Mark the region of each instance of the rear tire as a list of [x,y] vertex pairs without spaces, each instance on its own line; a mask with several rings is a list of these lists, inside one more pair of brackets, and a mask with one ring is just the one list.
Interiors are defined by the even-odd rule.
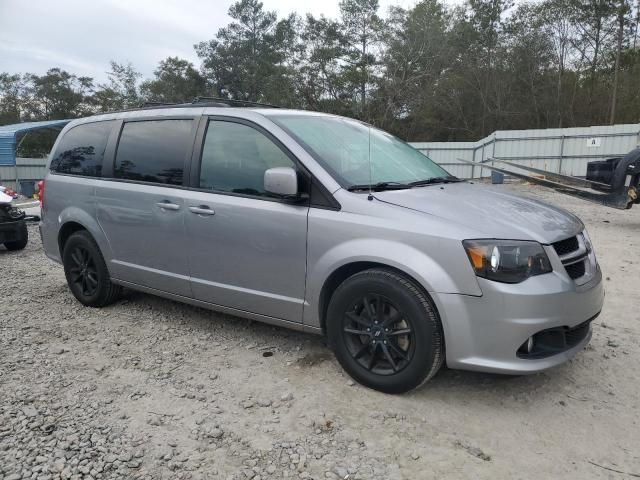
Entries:
[[357,273],[343,282],[332,295],[327,314],[327,331],[329,343],[342,367],[358,382],[370,388],[387,393],[404,393],[422,385],[436,374],[443,362],[444,356],[444,343],[441,324],[437,312],[430,299],[412,280],[397,272],[389,269],[376,268]]
[[64,246],[62,259],[66,278],[70,289],[77,300],[85,306],[96,307],[102,307],[113,303],[121,293],[121,287],[112,283],[106,264],[98,246],[92,236],[86,231],[82,230],[74,233],[68,238]]
[[4,246],[10,251],[16,251],[24,249],[28,243],[28,230],[26,225],[23,221],[19,228],[19,232],[20,238],[14,241],[4,242]]

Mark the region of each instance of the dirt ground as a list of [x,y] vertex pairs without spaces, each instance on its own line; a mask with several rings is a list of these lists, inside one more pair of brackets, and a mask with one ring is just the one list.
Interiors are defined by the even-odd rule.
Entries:
[[333,479],[523,478],[628,478],[640,476],[640,207],[622,212],[566,197],[538,187],[504,185],[532,196],[541,197],[577,213],[588,227],[607,283],[604,312],[594,323],[593,342],[570,363],[534,376],[514,377],[444,370],[420,390],[399,397],[381,394],[353,383],[342,371],[321,338],[223,315],[130,291],[116,305],[100,310],[82,307],[69,293],[61,267],[45,259],[35,225],[30,228],[31,240],[26,250],[14,254],[0,248],[0,478],[132,478],[271,479],[294,478]]

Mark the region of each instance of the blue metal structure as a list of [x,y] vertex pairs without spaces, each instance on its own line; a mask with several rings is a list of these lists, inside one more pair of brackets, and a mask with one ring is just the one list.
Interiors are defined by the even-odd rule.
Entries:
[[61,129],[72,120],[67,119],[65,120],[57,120],[34,122],[27,122],[9,125],[0,126],[0,165],[11,166],[16,165],[16,138],[18,134],[34,130],[54,128]]

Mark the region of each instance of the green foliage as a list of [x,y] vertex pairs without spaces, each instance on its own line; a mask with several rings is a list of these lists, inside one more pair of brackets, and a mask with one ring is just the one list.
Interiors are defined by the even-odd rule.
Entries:
[[72,118],[92,114],[92,102],[93,80],[89,77],[79,77],[58,68],[52,68],[45,75],[41,76],[26,74],[24,79],[25,83],[21,107],[23,119],[46,120]]
[[141,103],[141,97],[138,86],[138,80],[143,76],[129,63],[125,65],[112,61],[110,63],[111,69],[107,74],[110,83],[101,85],[96,92],[94,101],[100,111],[105,111],[118,110],[136,107]]
[[94,81],[54,67],[44,75],[0,73],[0,124],[33,119],[70,118],[95,112],[134,107],[145,101],[182,102],[204,95],[263,102],[342,114],[366,120],[411,140],[476,140],[496,130],[580,126],[608,123],[640,123],[640,43],[638,28],[640,4],[634,0],[471,0],[452,8],[440,0],[420,0],[410,8],[393,7],[382,16],[377,0],[340,0],[340,18],[289,15],[280,19],[257,0],[239,0],[228,9],[231,22],[209,39],[194,46],[200,65],[173,56],[161,61],[152,78],[140,83],[141,76],[131,64],[111,63],[107,84],[94,85]]
[[197,54],[202,60],[204,73],[214,86],[218,95],[227,98],[252,101],[264,101],[265,91],[269,85],[275,83],[279,72],[278,67],[282,60],[282,52],[287,50],[277,43],[285,42],[290,38],[283,29],[278,36],[278,24],[276,12],[265,12],[262,3],[257,0],[241,0],[230,7],[229,15],[234,21],[218,31],[216,39],[200,43],[195,46]]
[[178,103],[192,100],[197,97],[206,95],[207,91],[205,78],[196,70],[192,63],[177,57],[169,57],[161,62],[154,73],[154,79],[143,82],[140,88],[142,96],[148,101],[153,102]]
[[345,85],[344,79],[341,74],[341,59],[344,53],[345,43],[339,23],[324,17],[315,18],[308,13],[301,36],[304,47],[302,55],[302,61],[299,71],[299,88],[302,105],[311,109],[339,113],[343,113],[344,108],[342,103],[346,96],[344,95]]
[[344,43],[344,49],[342,74],[351,99],[354,104],[359,101],[359,105],[353,108],[355,114],[363,118],[366,118],[367,96],[373,81],[377,59],[373,49],[382,36],[383,23],[378,14],[378,0],[341,0],[340,5],[342,38]]
[[20,75],[11,75],[7,73],[0,73],[0,125],[15,123],[20,120],[20,115],[24,88],[24,84]]

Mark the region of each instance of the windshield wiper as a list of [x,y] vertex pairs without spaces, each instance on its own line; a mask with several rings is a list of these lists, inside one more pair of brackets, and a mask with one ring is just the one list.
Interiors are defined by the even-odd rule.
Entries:
[[408,189],[413,187],[409,184],[406,184],[398,182],[394,182],[380,182],[372,185],[368,184],[361,184],[353,185],[347,188],[348,191],[374,191],[395,190]]
[[449,176],[445,177],[434,177],[427,179],[406,183],[391,181],[379,182],[375,184],[359,184],[353,185],[347,188],[348,191],[375,191],[394,190],[409,189],[415,187],[433,184],[449,183],[462,182],[463,180],[453,176]]
[[410,187],[422,186],[434,184],[449,183],[453,183],[462,182],[463,180],[458,178],[454,176],[449,176],[445,177],[434,177],[409,183]]

